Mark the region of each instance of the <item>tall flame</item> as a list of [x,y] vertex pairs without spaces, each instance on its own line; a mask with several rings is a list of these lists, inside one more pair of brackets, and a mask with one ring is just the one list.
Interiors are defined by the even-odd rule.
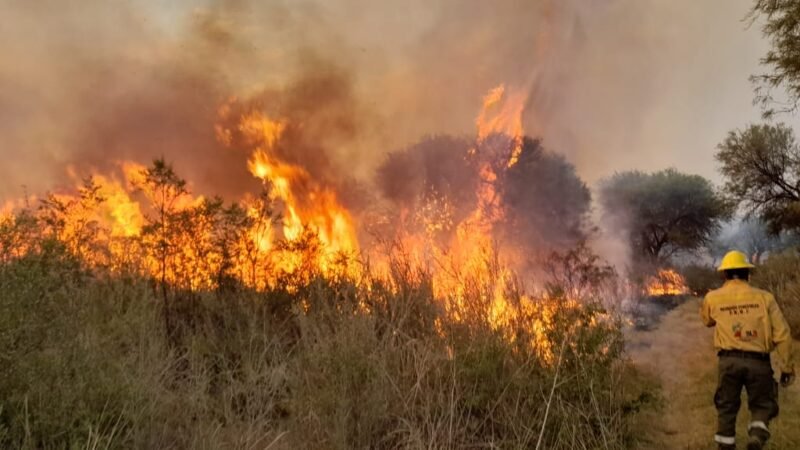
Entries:
[[513,142],[513,148],[507,162],[507,167],[512,167],[517,163],[522,149],[522,139],[524,132],[522,120],[527,94],[522,90],[507,90],[506,86],[502,84],[490,90],[484,97],[482,110],[476,120],[478,142],[482,141],[493,134],[503,134],[510,137]]
[[243,117],[239,127],[241,132],[258,145],[249,159],[248,168],[252,174],[269,185],[274,199],[280,200],[284,207],[283,228],[283,237],[290,242],[297,241],[307,229],[315,233],[321,244],[323,253],[320,263],[324,272],[330,270],[332,263],[341,255],[354,255],[358,250],[357,238],[352,218],[349,213],[340,203],[334,190],[314,179],[304,167],[280,160],[275,151],[287,126],[287,121],[274,120],[259,112],[254,112]]

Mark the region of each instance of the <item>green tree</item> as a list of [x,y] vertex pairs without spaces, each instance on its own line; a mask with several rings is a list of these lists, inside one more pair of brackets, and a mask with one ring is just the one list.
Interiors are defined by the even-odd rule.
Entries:
[[694,251],[708,243],[723,221],[730,217],[732,212],[731,205],[721,196],[716,193],[710,181],[700,176],[684,174],[672,169],[649,174],[635,171],[618,173],[603,182],[600,191],[600,202],[607,216],[628,231],[631,246],[636,257],[655,262],[668,258],[679,251]]
[[[752,22],[761,17],[764,21],[762,33],[770,42],[771,48],[761,60],[762,64],[770,68],[771,72],[752,76],[751,80],[756,83],[756,100],[765,107],[765,116],[770,116],[776,112],[794,111],[800,99],[800,40],[797,33],[800,28],[800,0],[756,0],[750,15]],[[772,94],[773,90],[782,86],[788,96],[787,102],[783,103],[776,102]],[[778,105],[777,111],[773,106]]]
[[800,230],[800,152],[791,129],[782,124],[774,125],[763,124],[751,125],[743,131],[737,130],[730,132],[726,138],[718,147],[716,158],[721,164],[720,170],[726,180],[725,187],[728,196],[735,202],[745,208],[748,213],[757,215],[765,222],[772,233],[777,233],[783,230]]
[[562,250],[571,248],[586,238],[587,218],[591,205],[591,195],[588,187],[575,171],[575,167],[562,156],[546,150],[542,145],[540,140],[525,137],[522,142],[522,146],[518,162],[512,167],[505,170],[498,170],[498,191],[503,197],[503,204],[507,211],[506,235],[514,238],[516,242],[527,245],[531,248],[544,248]]

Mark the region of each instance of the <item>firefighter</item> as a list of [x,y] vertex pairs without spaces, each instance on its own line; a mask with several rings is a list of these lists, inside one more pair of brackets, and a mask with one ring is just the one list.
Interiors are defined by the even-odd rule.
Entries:
[[725,281],[722,287],[709,292],[702,303],[701,316],[705,326],[715,327],[714,344],[719,356],[719,376],[714,401],[718,414],[718,427],[715,439],[720,449],[735,450],[736,418],[740,407],[741,389],[745,387],[751,420],[748,426],[748,450],[762,449],[770,435],[768,422],[778,415],[777,389],[769,354],[775,349],[779,367],[781,371],[780,384],[786,388],[793,383],[795,377],[791,353],[792,340],[789,328],[772,294],[749,285],[750,272],[754,267],[742,252],[730,251],[724,256],[718,270],[724,274]]

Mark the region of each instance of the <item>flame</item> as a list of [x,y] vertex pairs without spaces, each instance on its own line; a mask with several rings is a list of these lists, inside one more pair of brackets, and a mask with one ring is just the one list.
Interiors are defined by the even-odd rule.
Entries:
[[512,151],[506,164],[508,168],[512,167],[517,163],[522,150],[522,139],[524,135],[522,116],[527,98],[527,94],[521,90],[511,90],[507,91],[505,85],[502,84],[490,90],[484,97],[482,110],[476,120],[478,142],[483,141],[492,134],[501,134],[511,137],[513,144]]
[[[110,227],[112,237],[132,237],[140,235],[145,222],[145,218],[138,202],[134,201],[121,182],[98,174],[94,179],[100,188],[99,193],[106,200],[98,208],[98,219]],[[132,165],[128,165],[128,170],[134,170]]]
[[[221,144],[247,151],[247,167],[252,175],[263,182],[265,193],[261,196],[245,196],[224,213],[200,195],[180,194],[170,202],[170,212],[162,218],[154,205],[160,193],[149,191],[146,175],[147,168],[134,162],[121,162],[116,174],[94,174],[94,198],[78,187],[77,194],[60,194],[52,199],[71,206],[56,231],[69,248],[91,266],[117,273],[130,270],[190,291],[218,288],[223,271],[243,285],[261,291],[279,286],[292,291],[316,276],[358,279],[364,270],[354,262],[361,253],[355,219],[341,201],[335,186],[313,176],[307,167],[286,157],[293,133],[301,131],[300,125],[286,118],[272,117],[256,109],[233,118],[232,100],[219,107],[220,123],[214,129]],[[477,118],[475,146],[465,156],[477,164],[479,181],[473,211],[458,211],[447,196],[428,191],[419,208],[399,214],[393,250],[379,257],[377,245],[363,251],[372,263],[371,276],[385,276],[391,286],[391,258],[403,258],[431,275],[433,295],[442,302],[444,312],[455,322],[481,321],[511,340],[524,340],[546,361],[553,361],[553,346],[548,334],[558,309],[576,307],[577,301],[519,296],[514,271],[523,257],[518,249],[505,247],[500,243],[498,225],[506,220],[505,204],[496,183],[520,158],[523,141],[522,115],[527,94],[499,84],[484,96],[482,109]],[[489,137],[497,134],[509,137],[511,144],[499,146]],[[526,337],[510,332],[525,323]],[[226,220],[232,224],[229,231],[219,225]],[[0,218],[1,227],[14,217]],[[446,332],[439,321],[438,330]],[[93,245],[86,245],[88,235]]]
[[661,269],[653,276],[649,278],[646,288],[647,295],[652,296],[682,295],[687,294],[689,290],[682,275],[671,269]]
[[[428,195],[416,215],[421,223],[416,234],[408,231],[416,228],[404,223],[399,227],[401,232],[396,238],[401,242],[397,248],[425,267],[432,267],[432,284],[434,295],[442,300],[449,316],[457,321],[485,320],[493,329],[502,330],[526,316],[546,317],[548,312],[536,310],[540,302],[527,298],[518,301],[508,298],[507,293],[514,280],[511,268],[515,267],[517,255],[514,249],[498,247],[496,226],[505,220],[505,208],[497,187],[500,171],[507,170],[517,163],[522,150],[522,115],[525,98],[522,92],[509,92],[503,84],[490,90],[483,99],[483,108],[476,120],[476,145],[464,156],[477,159],[479,180],[475,208],[459,222],[454,222],[448,199],[434,194]],[[549,358],[550,347],[544,332],[549,325],[540,321],[532,324],[532,336],[530,344],[541,350],[542,358]],[[487,138],[497,134],[509,137],[511,141],[509,147],[500,149],[501,165],[496,164],[497,143]],[[440,235],[450,236],[442,242]],[[479,304],[473,304],[476,298],[481,299]],[[477,285],[483,287],[476,292]]]
[[[243,117],[239,129],[252,141],[258,143],[248,163],[249,170],[256,177],[262,180],[271,187],[271,196],[283,204],[284,212],[282,233],[284,238],[291,243],[299,241],[306,230],[310,230],[319,240],[323,251],[318,264],[323,273],[329,273],[339,256],[357,254],[358,246],[354,223],[350,214],[340,203],[334,190],[313,178],[306,169],[298,165],[283,161],[277,156],[276,147],[280,142],[288,122],[280,120],[273,120],[261,113],[255,112]],[[289,271],[294,271],[297,265],[295,258],[286,258],[279,263]],[[347,270],[353,272],[356,268],[351,265]]]

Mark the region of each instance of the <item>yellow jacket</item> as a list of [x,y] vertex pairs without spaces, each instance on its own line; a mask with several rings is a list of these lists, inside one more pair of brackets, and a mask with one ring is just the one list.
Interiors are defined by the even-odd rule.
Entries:
[[790,372],[794,369],[791,357],[792,340],[789,327],[773,295],[765,291],[751,287],[745,280],[727,280],[722,287],[711,291],[706,295],[701,308],[701,317],[706,326],[711,327],[716,325],[714,343],[717,349],[737,350],[768,353],[776,350],[781,369],[785,372]]

